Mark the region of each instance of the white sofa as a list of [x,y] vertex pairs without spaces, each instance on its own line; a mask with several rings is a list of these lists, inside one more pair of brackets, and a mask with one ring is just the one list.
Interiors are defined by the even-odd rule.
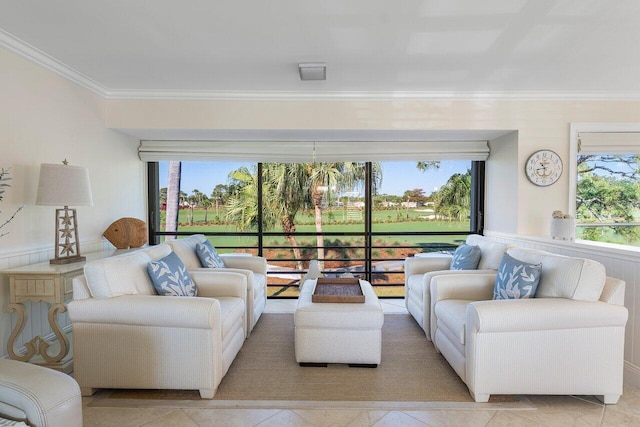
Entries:
[[492,300],[496,274],[469,274],[436,276],[431,282],[431,297],[434,303],[434,344],[465,383],[476,402],[487,402],[491,394],[531,394],[594,395],[607,404],[615,404],[622,393],[623,379],[623,361],[625,326],[628,314],[624,304],[624,281],[606,277],[604,267],[598,262],[586,259],[567,257],[528,249],[512,248],[506,252],[516,259],[543,266],[535,299]]
[[[214,269],[208,268],[207,270],[213,272],[235,272],[245,275],[247,279],[247,336],[249,335],[264,310],[267,299],[267,282],[266,278],[267,266],[266,259],[262,257],[245,254],[220,254],[225,264],[225,269]],[[203,268],[199,258],[196,252],[196,245],[205,241],[206,237],[200,233],[186,238],[171,240],[166,242],[181,259],[189,271]]]
[[[405,304],[407,309],[424,331],[427,339],[431,340],[431,313],[430,282],[434,276],[446,274],[469,274],[470,270],[450,270],[452,255],[441,253],[420,254],[406,259],[404,264],[405,282]],[[492,241],[484,236],[474,234],[467,236],[466,244],[479,246],[481,253],[478,269],[473,273],[491,273],[497,269],[503,254],[509,246],[505,244]]]
[[82,404],[79,385],[71,376],[51,369],[20,361],[0,359],[0,425],[14,425],[2,420],[13,420],[18,421],[15,425],[25,425],[40,427],[54,427],[58,426],[73,427],[81,427],[83,423],[82,416]]
[[74,347],[74,375],[84,395],[90,395],[98,388],[167,389],[199,390],[201,398],[213,398],[216,390],[244,342],[246,326],[246,276],[232,272],[212,274],[201,271],[189,272],[198,290],[198,297],[157,296],[147,271],[147,264],[171,253],[171,249],[166,243],[85,264],[84,275],[73,280],[74,298],[68,305],[69,316],[72,323]]

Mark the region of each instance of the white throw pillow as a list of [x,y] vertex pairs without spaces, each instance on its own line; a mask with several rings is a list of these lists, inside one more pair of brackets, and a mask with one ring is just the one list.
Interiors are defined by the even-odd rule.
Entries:
[[138,250],[128,253],[87,263],[84,268],[84,272],[89,290],[94,298],[99,299],[111,298],[116,296],[141,294],[152,295],[156,293],[147,271],[147,265],[151,262],[168,255],[171,251],[170,247],[166,245],[159,245],[146,249]]
[[190,237],[166,241],[167,243],[183,262],[188,270],[196,269],[202,267],[200,260],[196,252],[196,244],[206,242],[206,236],[199,234],[189,236]]

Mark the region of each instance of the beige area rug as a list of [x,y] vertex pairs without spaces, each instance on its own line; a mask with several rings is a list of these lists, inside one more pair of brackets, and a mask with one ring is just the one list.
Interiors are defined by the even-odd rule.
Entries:
[[[295,362],[293,314],[263,314],[221,383],[213,400],[200,399],[197,391],[155,390],[104,390],[95,395],[89,406],[167,406],[190,407],[246,407],[248,401],[255,403],[250,406],[289,407],[312,402],[330,403],[349,406],[364,406],[386,402],[392,407],[417,407],[426,402],[431,407],[451,407],[485,405],[473,402],[465,385],[427,339],[415,321],[408,314],[386,314],[383,329],[382,363],[376,368],[359,368],[338,364],[330,364],[326,367],[301,367]],[[522,403],[518,396],[492,396],[489,406],[507,406],[512,409]]]

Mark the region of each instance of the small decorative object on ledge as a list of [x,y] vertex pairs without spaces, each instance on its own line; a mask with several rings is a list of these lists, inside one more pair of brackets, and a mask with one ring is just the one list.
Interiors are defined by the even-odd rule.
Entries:
[[104,231],[103,236],[118,249],[138,248],[144,245],[147,241],[147,232],[146,223],[140,219],[128,217],[118,219],[114,222]]
[[566,240],[574,240],[575,236],[575,218],[569,214],[565,214],[561,211],[557,210],[552,213],[552,217],[550,227],[550,234],[553,239]]

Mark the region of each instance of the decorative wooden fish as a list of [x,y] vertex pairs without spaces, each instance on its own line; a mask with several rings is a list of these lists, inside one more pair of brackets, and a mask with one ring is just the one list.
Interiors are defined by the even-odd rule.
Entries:
[[137,248],[143,246],[147,241],[147,229],[145,221],[135,218],[125,217],[119,219],[114,222],[104,231],[103,236],[118,249]]

